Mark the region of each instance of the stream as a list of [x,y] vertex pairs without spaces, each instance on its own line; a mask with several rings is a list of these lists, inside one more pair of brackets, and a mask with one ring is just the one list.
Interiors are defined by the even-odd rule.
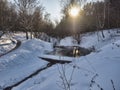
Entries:
[[39,69],[33,73],[26,77],[20,81],[16,83],[13,85],[5,87],[3,90],[13,90],[11,89],[21,84],[30,78],[34,77],[35,76],[41,72],[47,69],[53,65],[55,64],[49,63],[44,67]]
[[[75,47],[71,46],[73,47],[61,47],[63,48],[59,47],[57,47],[54,49],[55,50],[46,54],[50,55],[58,55],[63,56],[76,57],[89,54],[91,52],[87,49],[86,49],[79,47]],[[68,61],[62,61],[56,60],[49,58],[44,58],[38,57],[42,59],[40,60],[44,60],[49,62],[46,66],[37,70],[33,73],[23,79],[16,83],[10,86],[5,87],[3,90],[13,90],[11,89],[18,86],[27,80],[37,75],[41,72],[47,69],[53,65],[54,65],[58,63],[62,64],[67,63],[71,63]]]

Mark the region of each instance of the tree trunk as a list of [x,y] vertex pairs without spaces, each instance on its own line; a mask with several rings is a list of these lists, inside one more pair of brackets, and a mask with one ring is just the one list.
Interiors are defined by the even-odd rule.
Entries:
[[27,30],[25,33],[26,33],[26,39],[29,39]]
[[30,33],[30,37],[32,40],[32,29]]

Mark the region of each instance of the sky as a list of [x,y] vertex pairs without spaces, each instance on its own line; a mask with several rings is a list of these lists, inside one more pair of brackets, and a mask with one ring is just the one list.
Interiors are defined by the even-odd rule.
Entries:
[[[56,20],[60,21],[62,17],[60,4],[60,0],[41,0],[41,4],[45,7],[46,13],[47,11],[50,15],[50,19],[54,22],[54,20]],[[98,1],[96,0],[86,0],[89,1]],[[98,0],[100,1],[102,0]]]
[[[40,2],[43,6],[45,8],[45,12],[49,13],[50,14],[50,18],[52,21],[53,22],[56,20],[60,21],[62,15],[61,12],[60,2],[59,1],[61,0],[41,0],[41,2]],[[12,2],[13,2],[13,0],[9,0]]]
[[56,20],[60,21],[62,14],[61,13],[61,9],[59,0],[41,0],[41,4],[42,4],[44,8],[45,6],[45,11],[49,13],[50,15],[50,19],[54,22]]
[[[56,20],[60,21],[62,17],[60,4],[60,0],[41,0],[41,3],[45,9],[45,12],[48,12],[50,14],[50,18],[54,24],[55,20]],[[95,0],[86,0],[89,1],[97,1]],[[10,0],[12,1],[14,0]],[[100,0],[100,1],[101,1],[102,0]]]

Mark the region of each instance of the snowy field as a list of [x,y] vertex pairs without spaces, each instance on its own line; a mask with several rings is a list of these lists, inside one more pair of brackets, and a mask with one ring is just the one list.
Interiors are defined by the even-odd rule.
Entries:
[[0,38],[0,55],[1,55],[13,49],[16,45],[17,44],[13,43],[10,39],[3,38]]
[[[56,64],[41,72],[36,75],[35,76],[28,79],[22,83],[12,88],[12,90],[120,90],[120,77],[119,79],[120,73],[119,69],[120,67],[120,33],[117,33],[117,30],[112,31],[111,29],[109,33],[109,31],[105,30],[104,33],[105,34],[105,38],[101,37],[101,32],[97,33],[89,33],[82,35],[82,37],[81,42],[79,46],[83,47],[88,48],[94,47],[96,50],[88,55],[74,58],[66,57],[64,57],[64,59],[71,59],[73,63],[67,64]],[[26,40],[22,41],[22,45],[16,50],[0,58],[0,86],[1,90],[6,87],[12,85],[13,85],[26,77],[40,68],[46,66],[48,62],[43,61],[38,58],[39,56],[44,55],[45,52],[51,51],[53,50],[52,43],[49,43],[41,40],[35,39],[31,39],[33,40]],[[60,45],[69,46],[73,45],[76,41],[71,37],[65,37],[67,38],[61,40]],[[59,56],[57,56],[52,56],[52,58],[55,58]],[[22,39],[23,38],[19,36],[19,38],[21,38]],[[61,58],[63,58],[61,55],[60,59]]]

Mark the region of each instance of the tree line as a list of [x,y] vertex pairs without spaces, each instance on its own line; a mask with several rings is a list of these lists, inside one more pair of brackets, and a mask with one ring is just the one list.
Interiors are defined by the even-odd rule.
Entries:
[[[62,18],[60,22],[58,23],[56,23],[56,28],[51,21],[48,13],[44,14],[44,7],[40,4],[39,0],[14,0],[14,3],[7,2],[10,0],[0,0],[0,30],[2,33],[6,33],[13,32],[21,31],[26,33],[26,39],[34,37],[38,38],[41,33],[43,32],[51,36],[55,37],[59,37],[61,38],[72,35],[78,35],[78,38],[81,33],[82,33],[101,30],[104,38],[104,35],[102,31],[103,29],[118,28],[120,27],[120,8],[119,3],[120,5],[120,0],[112,0],[96,1],[92,0],[91,2],[87,2],[87,0],[60,0],[62,9],[61,11],[62,15]],[[73,5],[77,5],[80,9],[79,15],[75,18],[74,19],[69,15],[69,11],[70,7],[75,6]],[[29,32],[30,34],[30,35],[28,34]]]
[[[34,37],[38,37],[41,32],[44,32],[48,34],[50,33],[54,26],[53,25],[49,18],[49,14],[44,12],[44,7],[40,4],[39,0],[14,0],[14,3],[7,2],[9,1],[7,0],[0,0],[0,31],[4,33],[14,32],[21,31],[26,33],[26,39],[31,38],[34,36]],[[30,35],[28,34],[29,32],[30,34]],[[44,13],[46,14],[43,14]]]
[[[62,14],[63,12],[63,17],[60,23],[57,25],[56,30],[58,34],[56,35],[58,35],[61,37],[63,37],[71,35],[80,35],[81,33],[90,32],[101,30],[103,36],[104,38],[104,35],[102,31],[104,29],[119,28],[120,26],[120,5],[119,7],[120,3],[120,0],[109,0],[99,1],[99,0],[97,1],[93,0],[90,2],[86,2],[86,0],[66,0],[66,2],[63,0],[60,1],[65,5],[63,5]],[[79,5],[80,9],[79,16],[77,16],[76,20],[70,17],[69,12],[68,12],[70,7],[74,5]],[[61,32],[60,36],[59,34]]]

